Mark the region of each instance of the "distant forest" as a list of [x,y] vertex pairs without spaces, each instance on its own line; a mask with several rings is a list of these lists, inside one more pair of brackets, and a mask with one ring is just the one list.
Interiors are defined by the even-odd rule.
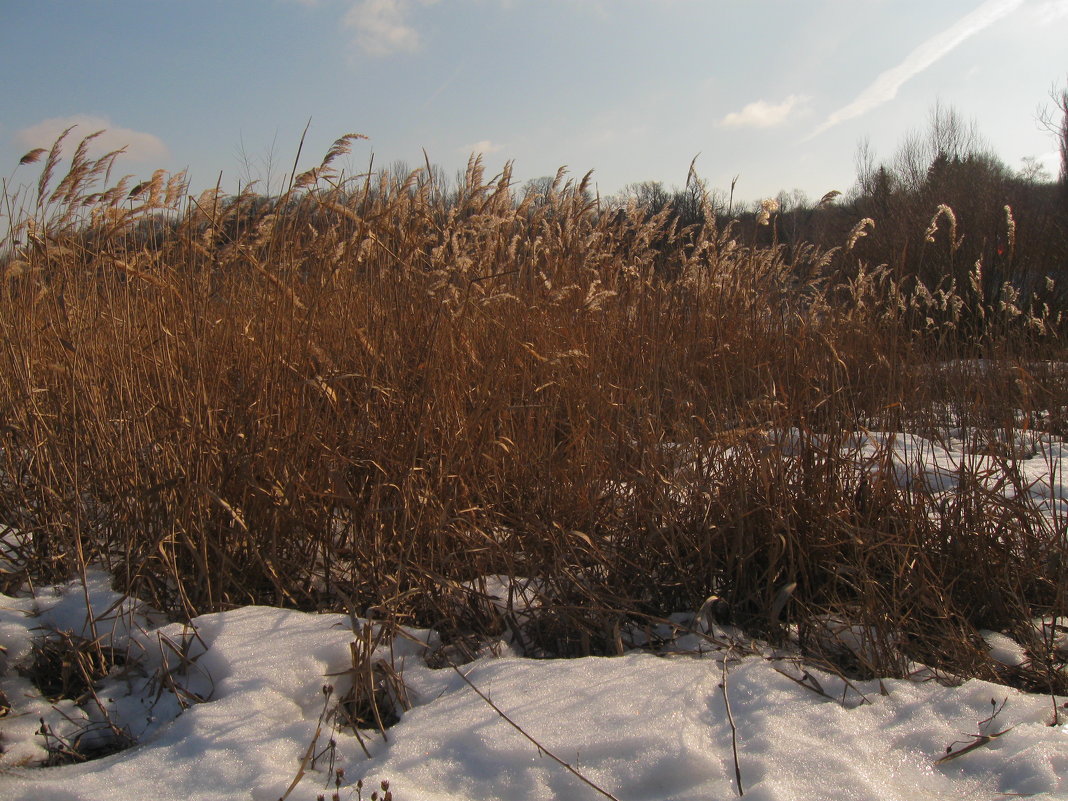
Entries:
[[[858,255],[873,265],[886,264],[899,280],[913,276],[934,287],[948,276],[962,282],[978,261],[982,263],[987,300],[992,299],[1006,280],[1030,293],[1049,275],[1060,277],[1068,275],[1068,89],[1053,94],[1057,111],[1044,113],[1038,121],[1058,139],[1061,161],[1059,176],[1055,178],[1033,157],[1023,159],[1022,168],[1014,170],[993,153],[977,129],[952,108],[937,104],[931,111],[927,127],[906,137],[890,160],[879,161],[865,140],[856,153],[857,180],[844,194],[832,189],[820,199],[810,199],[802,191],[782,192],[772,200],[737,209],[730,191],[712,190],[692,169],[684,188],[669,188],[653,180],[628,186],[613,202],[633,201],[654,213],[664,212],[682,228],[702,224],[711,210],[719,224],[738,220],[741,241],[786,247],[785,262],[794,263],[794,250],[807,244],[827,248],[841,245],[860,219],[869,218],[874,222],[868,235],[857,246]],[[956,231],[952,263],[933,257],[927,245],[941,207],[950,209]]]

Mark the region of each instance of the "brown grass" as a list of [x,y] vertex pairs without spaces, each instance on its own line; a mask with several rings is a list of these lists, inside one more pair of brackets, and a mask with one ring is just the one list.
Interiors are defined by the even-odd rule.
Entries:
[[[819,621],[832,614],[872,628],[879,646],[862,670],[903,673],[912,658],[957,674],[996,677],[976,631],[986,626],[1025,635],[1035,614],[1065,612],[1063,523],[1043,517],[1025,497],[985,489],[978,460],[959,475],[960,491],[949,500],[858,472],[850,438],[858,429],[936,434],[952,424],[977,443],[997,443],[1038,425],[1064,428],[1064,377],[1032,356],[1063,356],[1060,315],[1005,288],[993,304],[955,283],[926,288],[860,262],[851,246],[872,221],[862,221],[841,249],[765,247],[748,246],[722,221],[682,230],[639,207],[610,208],[562,174],[545,198],[516,193],[509,172],[487,179],[477,158],[452,190],[424,171],[341,180],[330,163],[352,140],[348,134],[280,199],[210,192],[186,200],[184,178],[158,173],[142,185],[106,184],[114,154],[91,160],[83,141],[66,176],[54,181],[62,142],[49,151],[35,192],[5,200],[13,219],[0,270],[0,520],[30,535],[19,556],[36,579],[59,578],[99,561],[130,591],[181,616],[250,603],[350,609],[458,633],[499,633],[503,621],[480,612],[462,583],[491,573],[538,578],[545,597],[527,636],[546,653],[613,652],[626,621],[697,607],[717,594],[736,623],[772,639],[794,630],[815,654]],[[1051,656],[1035,642],[1031,683],[1065,687]],[[982,374],[930,366],[975,356],[995,366]],[[994,455],[1007,480],[1024,486],[1012,453]],[[954,248],[938,231],[927,248]],[[916,220],[916,242],[925,240],[927,220]]]

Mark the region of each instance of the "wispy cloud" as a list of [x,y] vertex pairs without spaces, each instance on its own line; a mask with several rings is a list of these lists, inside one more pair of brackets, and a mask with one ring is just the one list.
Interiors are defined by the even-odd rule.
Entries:
[[356,31],[356,43],[367,55],[384,56],[399,52],[413,52],[421,47],[421,37],[409,20],[413,4],[431,5],[438,0],[358,0],[344,16],[344,25]]
[[769,128],[783,124],[789,117],[793,111],[805,102],[808,98],[798,95],[791,95],[779,104],[773,104],[763,100],[759,100],[747,105],[740,111],[728,113],[720,122],[720,126],[740,128],[748,127],[757,128]]
[[504,144],[495,143],[490,140],[481,140],[479,141],[459,148],[459,151],[466,155],[476,154],[487,155],[498,152],[504,149]]
[[72,126],[77,126],[70,136],[75,141],[103,129],[103,134],[92,141],[90,155],[96,156],[125,147],[125,157],[135,161],[154,162],[168,157],[168,150],[164,142],[155,135],[114,125],[107,117],[93,115],[77,114],[69,116],[46,119],[16,132],[15,139],[22,146],[27,148],[46,147],[51,145],[63,131]]
[[850,103],[832,113],[809,137],[813,137],[846,120],[860,116],[893,99],[903,84],[928,68],[969,38],[1015,10],[1023,4],[1024,0],[987,0],[975,10],[962,18],[950,27],[926,40],[907,55],[902,62],[881,74]]
[[1058,20],[1062,17],[1068,16],[1068,0],[1047,0],[1038,5],[1035,9],[1035,13],[1041,24],[1048,24]]

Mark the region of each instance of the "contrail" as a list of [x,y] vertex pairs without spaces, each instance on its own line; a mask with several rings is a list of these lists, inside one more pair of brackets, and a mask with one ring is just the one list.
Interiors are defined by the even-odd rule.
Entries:
[[901,63],[883,72],[849,104],[835,111],[806,139],[810,139],[843,121],[860,116],[880,105],[893,99],[903,84],[929,67],[970,37],[1012,12],[1022,4],[1025,0],[989,0],[948,28],[926,40],[907,55]]

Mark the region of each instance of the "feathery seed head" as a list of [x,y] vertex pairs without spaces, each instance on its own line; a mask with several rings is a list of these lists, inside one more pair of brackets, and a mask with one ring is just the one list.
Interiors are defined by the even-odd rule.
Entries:
[[49,151],[45,148],[36,148],[23,155],[19,162],[19,165],[24,165],[34,163],[40,160],[41,157]]
[[867,235],[869,226],[873,231],[875,227],[875,221],[871,218],[865,217],[855,224],[850,233],[846,243],[846,250],[852,250],[856,243],[861,238]]
[[1016,240],[1016,224],[1011,207],[1005,204],[1004,211],[1006,216],[1007,238],[1010,255],[1014,252]]

